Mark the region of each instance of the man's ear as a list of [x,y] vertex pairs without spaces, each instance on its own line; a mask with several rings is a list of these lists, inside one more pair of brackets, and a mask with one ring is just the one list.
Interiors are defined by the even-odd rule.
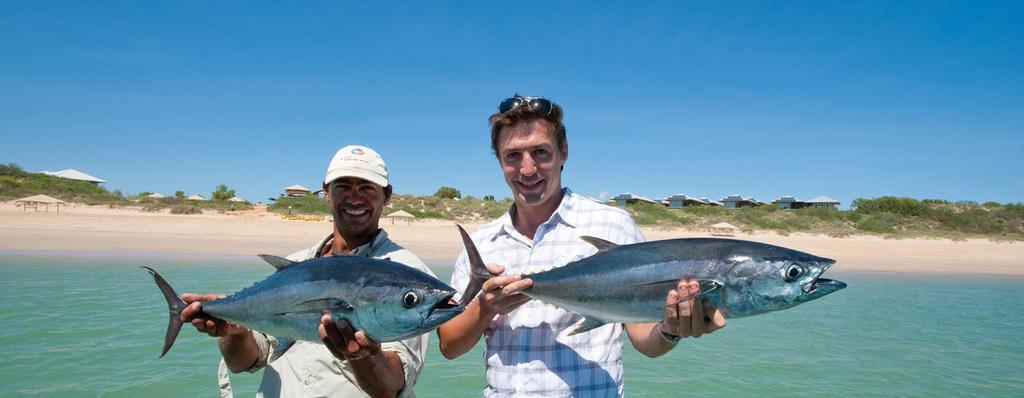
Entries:
[[383,193],[384,192],[385,205],[389,203],[391,197],[393,192],[393,187],[389,184],[388,186],[384,187]]
[[324,199],[327,200],[329,203],[330,199],[330,193],[329,184],[325,184],[323,185]]

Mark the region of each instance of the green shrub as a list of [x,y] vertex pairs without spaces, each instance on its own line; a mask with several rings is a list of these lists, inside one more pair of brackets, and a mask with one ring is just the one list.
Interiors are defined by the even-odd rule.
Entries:
[[29,173],[25,172],[21,167],[16,164],[12,163],[5,164],[0,164],[0,176],[5,176],[12,177],[18,179],[23,179],[28,177]]
[[452,187],[446,186],[441,186],[438,190],[433,196],[444,199],[453,199],[461,197],[461,192],[457,189]]
[[675,212],[662,205],[643,202],[639,202],[634,204],[627,204],[625,210],[633,216],[635,222],[640,225],[646,225],[667,224],[674,223],[678,218]]
[[234,197],[235,197],[235,189],[230,189],[224,184],[219,184],[216,188],[211,195],[211,200],[225,201]]
[[866,199],[858,198],[853,201],[853,205],[859,213],[872,214],[885,212],[907,217],[924,217],[929,213],[930,209],[928,205],[911,198],[903,198],[887,196],[883,196],[875,199]]
[[413,215],[417,218],[426,219],[445,219],[444,215],[439,212],[435,211],[421,211],[416,209],[410,208],[403,208],[402,210],[406,211]]
[[824,208],[803,208],[792,211],[795,215],[802,216],[811,217],[825,221],[836,221],[844,218],[844,214],[836,209]]
[[21,180],[16,177],[8,175],[0,175],[0,188],[9,189],[14,189],[18,188],[21,184]]
[[300,197],[290,197],[284,196],[280,197],[272,204],[268,207],[268,211],[284,214],[290,213],[295,214],[320,215],[332,215],[329,202],[315,195],[307,195]]
[[871,214],[866,216],[856,224],[857,228],[863,231],[877,233],[887,234],[896,232],[896,227],[900,219],[898,215],[886,212],[881,212],[879,213]]

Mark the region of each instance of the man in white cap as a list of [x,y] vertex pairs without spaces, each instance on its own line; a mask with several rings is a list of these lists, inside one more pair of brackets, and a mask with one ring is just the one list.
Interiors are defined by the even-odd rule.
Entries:
[[[325,314],[319,329],[324,344],[301,342],[282,350],[274,337],[201,314],[201,302],[221,296],[185,294],[181,298],[191,305],[181,314],[184,321],[192,323],[199,331],[218,337],[219,348],[229,369],[234,372],[266,370],[257,397],[288,397],[311,396],[352,397],[372,396],[377,397],[414,396],[413,387],[420,372],[427,347],[428,334],[396,342],[377,344],[360,331],[354,331],[346,319],[333,320]],[[386,166],[379,153],[365,146],[351,145],[338,150],[329,164],[323,186],[334,217],[333,232],[314,246],[288,256],[289,260],[300,261],[331,255],[353,255],[389,259],[434,275],[420,259],[388,238],[386,232],[379,227],[379,218],[392,193]],[[222,390],[231,386],[222,380]]]

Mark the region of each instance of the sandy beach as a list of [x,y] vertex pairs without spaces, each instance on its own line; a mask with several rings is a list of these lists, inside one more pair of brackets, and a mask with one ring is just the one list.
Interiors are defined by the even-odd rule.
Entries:
[[[132,209],[112,209],[100,206],[73,205],[59,212],[26,212],[10,203],[0,203],[0,253],[61,254],[78,253],[191,257],[242,257],[263,253],[284,255],[309,246],[330,232],[331,226],[328,221],[285,220],[276,214],[258,210],[237,214],[174,215],[167,213],[148,213]],[[1024,242],[998,242],[981,239],[958,241],[943,239],[888,239],[872,236],[855,236],[840,238],[807,234],[792,234],[784,236],[769,232],[737,235],[733,238],[758,241],[792,248],[838,260],[834,270],[849,271],[1005,275],[1024,276]],[[381,223],[392,238],[435,266],[458,256],[462,246],[454,223],[449,221],[423,220],[408,223],[384,218]],[[652,229],[644,228],[648,240],[709,236],[701,231]],[[468,230],[473,231],[480,224],[465,224]]]

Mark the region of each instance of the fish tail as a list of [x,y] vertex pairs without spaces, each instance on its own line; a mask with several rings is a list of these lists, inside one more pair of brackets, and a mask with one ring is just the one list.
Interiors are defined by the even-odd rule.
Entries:
[[163,294],[168,304],[169,320],[162,352],[160,357],[163,357],[169,350],[175,341],[183,325],[181,318],[181,312],[188,306],[185,302],[179,298],[173,289],[161,275],[151,268],[143,266],[153,277],[157,285]]
[[469,282],[463,294],[459,304],[463,306],[467,305],[474,299],[481,289],[484,282],[493,277],[487,269],[475,245],[461,225],[457,225],[465,247],[470,264]]

